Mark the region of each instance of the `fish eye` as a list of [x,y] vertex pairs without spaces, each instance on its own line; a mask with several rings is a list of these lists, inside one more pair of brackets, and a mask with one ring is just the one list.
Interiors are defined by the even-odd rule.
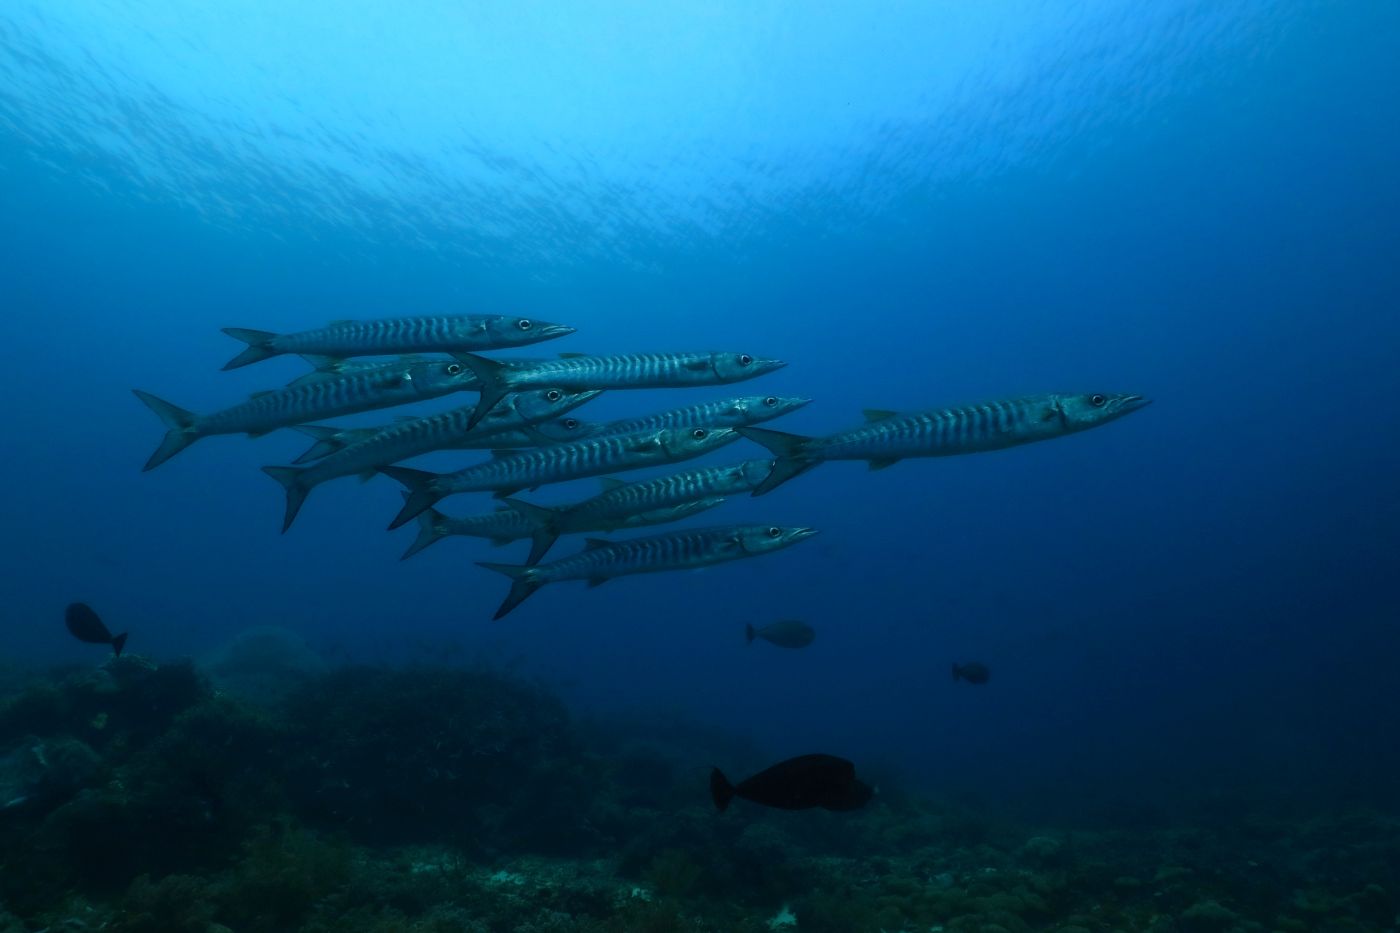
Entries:
[[767,536],[775,539],[781,537],[783,531],[778,527],[774,526],[767,529]]
[[738,358],[739,363],[745,366],[750,365],[753,361],[752,355],[744,354],[740,354]]
[[532,328],[532,322],[528,319],[520,319],[515,323],[519,330],[526,331]]
[[1102,407],[1106,402],[1106,397],[1101,394],[1093,394],[1089,400],[1092,405],[1096,407]]
[[450,375],[454,375],[459,374],[462,370],[462,365],[455,363],[450,363],[446,368],[447,373]]
[[578,419],[568,418],[563,423],[564,427],[569,430],[576,429],[579,425]]
[[692,437],[696,439],[704,439],[707,435],[707,431],[702,428],[695,428],[692,432]]
[[551,389],[545,394],[548,401],[559,401],[562,397],[562,393],[556,389]]
[[770,407],[775,407],[778,403],[778,399],[775,397],[769,396],[771,397],[766,397],[763,401],[764,405]]

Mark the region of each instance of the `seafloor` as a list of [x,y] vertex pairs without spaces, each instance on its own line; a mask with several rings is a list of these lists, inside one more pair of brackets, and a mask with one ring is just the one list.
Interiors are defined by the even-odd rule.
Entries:
[[1343,933],[1400,929],[1395,885],[1400,873],[1400,822],[1364,809],[1283,818],[1237,810],[1224,818],[1181,826],[1165,820],[1089,826],[1018,825],[990,809],[912,797],[889,788],[861,813],[777,812],[742,804],[719,816],[707,797],[705,765],[717,754],[736,764],[763,764],[723,738],[673,725],[577,723],[548,691],[483,669],[434,667],[321,669],[287,661],[276,639],[262,632],[232,654],[200,665],[122,657],[95,669],[4,674],[0,690],[0,933],[104,930],[116,933],[289,933],[293,931],[528,931],[558,933],[616,931],[1007,931],[1303,931]]

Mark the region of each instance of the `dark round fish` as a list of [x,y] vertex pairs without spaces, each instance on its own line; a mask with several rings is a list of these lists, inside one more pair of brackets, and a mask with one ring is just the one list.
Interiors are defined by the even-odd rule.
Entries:
[[847,811],[863,807],[873,795],[873,789],[856,778],[853,762],[827,754],[809,754],[785,760],[733,786],[717,767],[712,770],[710,784],[712,799],[719,810],[725,810],[733,797],[737,796],[765,806],[790,810],[798,810],[819,807],[835,811]]
[[792,649],[799,649],[810,645],[815,637],[815,632],[809,625],[797,620],[782,620],[757,629],[746,622],[745,629],[747,643],[751,644],[756,637],[781,647]]
[[73,603],[68,606],[65,613],[65,623],[70,633],[80,641],[93,644],[106,644],[112,647],[116,656],[120,656],[128,636],[125,632],[114,637],[99,617],[90,607],[83,603]]
[[984,664],[977,662],[972,662],[962,665],[954,663],[951,668],[954,681],[964,680],[971,684],[980,685],[986,684],[990,678],[990,671]]

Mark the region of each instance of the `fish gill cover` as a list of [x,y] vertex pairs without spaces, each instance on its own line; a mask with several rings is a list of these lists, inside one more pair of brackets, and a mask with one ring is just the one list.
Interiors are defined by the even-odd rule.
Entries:
[[[578,11],[556,4],[209,4],[14,0],[0,8],[0,357],[10,388],[0,701],[0,930],[1004,930],[1388,930],[1398,925],[1396,595],[1389,578],[1400,541],[1400,439],[1393,427],[1400,339],[1400,131],[1389,117],[1400,81],[1394,6],[1286,2],[864,5],[619,4]],[[720,815],[711,790],[736,791]]]

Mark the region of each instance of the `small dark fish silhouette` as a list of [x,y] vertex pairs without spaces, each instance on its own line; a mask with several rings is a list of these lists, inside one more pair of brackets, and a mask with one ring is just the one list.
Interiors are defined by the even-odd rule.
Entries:
[[112,647],[116,656],[120,656],[129,634],[125,633],[113,636],[95,612],[84,603],[73,603],[67,607],[65,615],[66,626],[71,634],[80,641],[93,644],[107,644]]
[[977,662],[972,662],[962,665],[954,663],[952,667],[952,675],[954,680],[964,680],[971,684],[978,685],[986,684],[990,678],[990,671],[984,664]]
[[873,788],[855,778],[854,763],[841,758],[824,754],[808,754],[781,762],[742,781],[737,785],[732,785],[718,768],[713,768],[710,779],[710,791],[715,804],[723,812],[735,795],[765,806],[783,809],[798,810],[819,807],[835,811],[845,811],[857,809],[865,805],[873,794]]
[[751,644],[756,637],[781,647],[793,649],[803,648],[811,644],[815,637],[815,632],[809,625],[797,620],[782,620],[757,629],[746,623],[745,628],[747,643]]

